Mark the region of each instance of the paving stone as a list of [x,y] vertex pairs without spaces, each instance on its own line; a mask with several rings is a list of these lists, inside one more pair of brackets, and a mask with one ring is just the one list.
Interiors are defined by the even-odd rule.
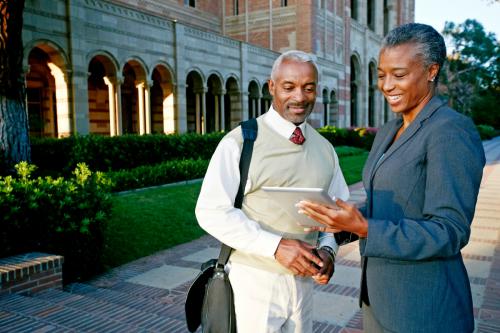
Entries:
[[127,282],[130,282],[159,288],[170,289],[174,288],[180,284],[192,280],[196,277],[200,270],[179,267],[168,265],[164,265],[164,266],[157,268],[151,270],[142,274],[133,277],[127,280]]

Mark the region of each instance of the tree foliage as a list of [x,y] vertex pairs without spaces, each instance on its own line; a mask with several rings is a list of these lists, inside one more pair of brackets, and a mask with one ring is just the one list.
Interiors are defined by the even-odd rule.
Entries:
[[443,78],[440,92],[448,97],[453,107],[459,111],[472,117],[476,123],[487,124],[500,129],[500,111],[498,107],[500,100],[500,44],[494,33],[486,32],[482,24],[475,20],[469,19],[459,25],[452,22],[446,22],[443,34],[451,43],[453,50],[443,69]]

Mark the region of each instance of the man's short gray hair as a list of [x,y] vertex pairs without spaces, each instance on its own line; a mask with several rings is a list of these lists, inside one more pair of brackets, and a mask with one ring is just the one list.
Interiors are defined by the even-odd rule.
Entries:
[[442,35],[429,25],[417,23],[408,23],[395,28],[389,32],[383,40],[381,49],[393,47],[404,44],[413,43],[418,47],[420,56],[421,56],[425,66],[429,66],[433,64],[439,64],[439,71],[435,78],[436,83],[440,72],[440,71],[446,58],[446,46]]
[[291,50],[283,53],[276,59],[272,67],[271,76],[271,80],[275,80],[276,73],[279,67],[284,61],[291,60],[301,62],[308,62],[312,64],[316,71],[317,77],[319,80],[319,72],[318,67],[312,55],[308,53],[302,51],[296,50]]

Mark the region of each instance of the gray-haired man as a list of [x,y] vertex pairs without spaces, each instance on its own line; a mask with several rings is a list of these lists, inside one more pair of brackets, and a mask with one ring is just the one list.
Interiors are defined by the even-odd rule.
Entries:
[[[312,309],[313,281],[322,284],[327,284],[334,271],[333,261],[337,245],[331,234],[306,233],[287,216],[262,190],[262,186],[319,187],[328,190],[329,194],[338,198],[347,199],[349,192],[338,163],[338,158],[332,146],[313,128],[305,122],[315,105],[318,76],[317,66],[309,54],[299,51],[288,51],[280,56],[273,65],[269,87],[274,102],[268,112],[257,119],[259,131],[254,147],[242,209],[235,209],[233,205],[239,182],[239,164],[242,142],[241,127],[237,128],[226,135],[217,148],[212,158],[201,190],[196,209],[196,215],[201,227],[222,242],[234,248],[229,261],[229,276],[234,292],[237,329],[238,333],[275,332],[312,332]],[[317,246],[320,259],[312,253]]]

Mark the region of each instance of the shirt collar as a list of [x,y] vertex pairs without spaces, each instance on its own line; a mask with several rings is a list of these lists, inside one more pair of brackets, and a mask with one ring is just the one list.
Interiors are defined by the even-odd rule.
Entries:
[[[294,131],[297,126],[291,122],[285,119],[271,106],[269,110],[263,116],[264,121],[269,127],[280,135],[287,139],[290,138]],[[305,137],[306,121],[299,125]]]

